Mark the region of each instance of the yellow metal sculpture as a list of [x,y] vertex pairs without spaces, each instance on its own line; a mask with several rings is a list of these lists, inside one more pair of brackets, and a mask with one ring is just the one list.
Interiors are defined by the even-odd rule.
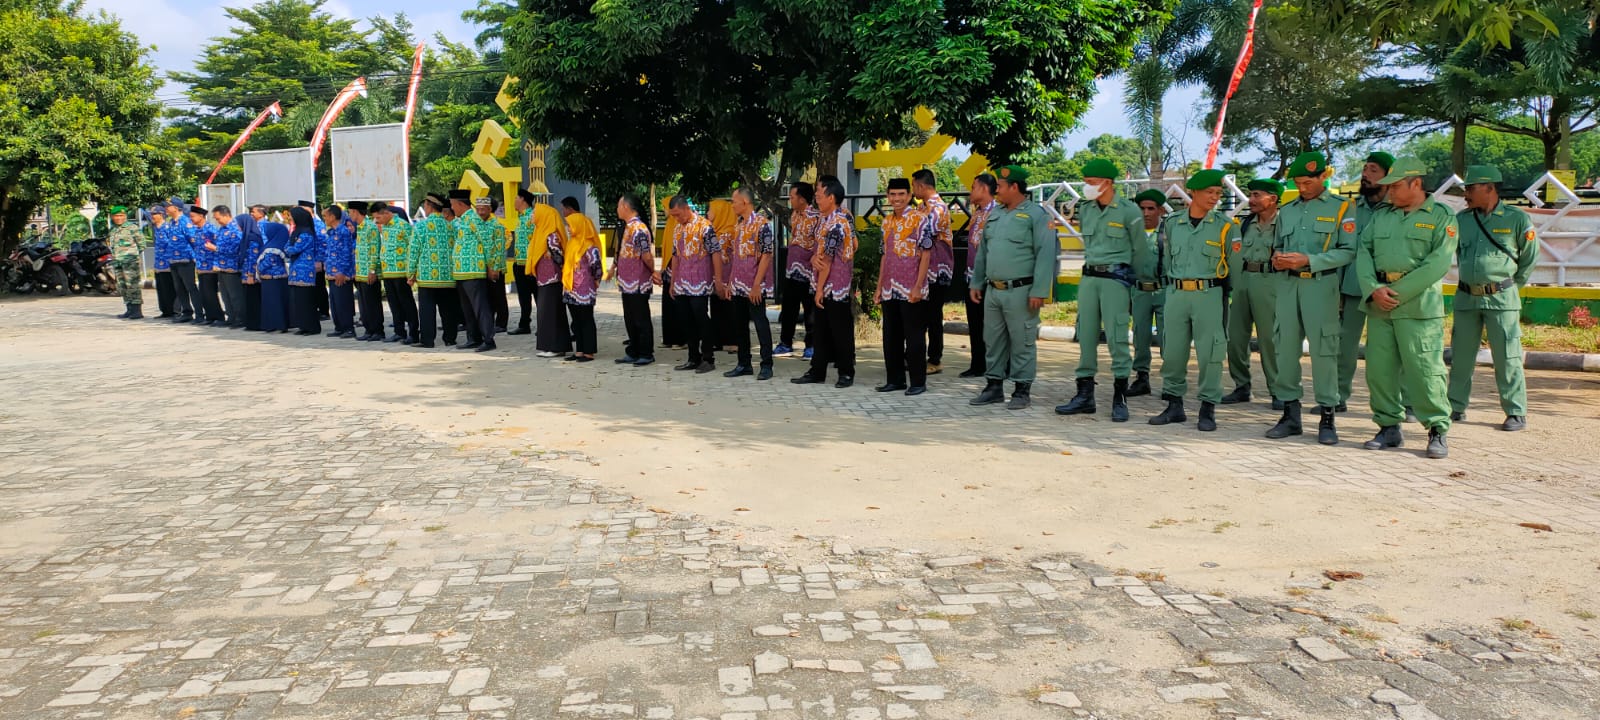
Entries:
[[[880,143],[876,149],[856,153],[853,157],[854,166],[858,169],[867,168],[919,168],[937,163],[956,142],[954,137],[935,132],[924,145],[914,148],[890,149],[887,143]],[[957,175],[964,187],[969,186],[977,176],[989,167],[989,160],[980,154],[972,154],[957,168]],[[913,120],[921,130],[930,131],[936,126],[935,115],[925,107],[918,107],[913,113]]]
[[[485,119],[469,156],[488,180],[471,168],[463,172],[458,188],[469,190],[473,199],[488,195],[497,183],[502,189],[501,206],[506,209],[501,220],[509,235],[517,229],[519,217],[514,210],[514,199],[521,185],[522,169],[518,164],[502,164],[501,160],[513,146],[513,139],[508,131],[493,119]],[[529,162],[532,173],[529,190],[538,195],[549,195],[549,190],[544,181],[544,146],[528,144],[524,149],[528,151]],[[510,108],[513,102],[508,90],[518,79],[508,76],[504,81],[494,101],[510,118]]]

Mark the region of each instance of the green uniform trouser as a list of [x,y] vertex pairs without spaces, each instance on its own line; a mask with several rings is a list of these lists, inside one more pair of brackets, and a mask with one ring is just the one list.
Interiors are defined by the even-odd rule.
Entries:
[[1444,433],[1449,430],[1450,423],[1444,364],[1442,356],[1443,318],[1419,319],[1395,319],[1369,317],[1367,324],[1367,381],[1374,421],[1381,427],[1397,426],[1404,420],[1405,413],[1401,398],[1402,385],[1422,426]]
[[1362,306],[1362,298],[1357,296],[1341,295],[1342,304],[1341,317],[1341,338],[1339,351],[1338,372],[1339,403],[1347,403],[1352,393],[1354,377],[1358,362],[1363,331],[1367,318]]
[[1031,286],[1000,290],[990,287],[984,289],[984,339],[986,346],[986,380],[1009,380],[1019,383],[1032,383],[1036,376],[1037,341],[1040,323],[1039,310],[1030,310],[1028,301]]
[[1518,310],[1485,310],[1456,308],[1451,340],[1453,360],[1449,372],[1448,397],[1452,411],[1463,412],[1467,409],[1479,345],[1486,332],[1492,358],[1496,384],[1502,409],[1507,416],[1526,416],[1526,388],[1523,364],[1523,353],[1520,339],[1521,333]]
[[1273,398],[1287,402],[1301,400],[1304,394],[1300,358],[1302,341],[1308,341],[1311,356],[1313,393],[1316,404],[1330,408],[1338,404],[1337,366],[1341,329],[1339,318],[1340,303],[1339,278],[1336,273],[1312,278],[1302,278],[1285,274],[1279,276],[1274,339],[1278,365],[1278,378],[1272,389]]
[[1152,291],[1133,289],[1131,293],[1133,347],[1132,352],[1132,369],[1136,372],[1150,372],[1152,359],[1152,346],[1159,349],[1162,344],[1164,291],[1160,289]]
[[113,274],[122,298],[125,304],[134,305],[142,305],[142,284],[141,261],[137,256],[127,256],[113,259],[112,266]]
[[1120,281],[1109,278],[1084,276],[1080,281],[1078,297],[1078,315],[1076,329],[1076,338],[1080,348],[1080,358],[1076,372],[1076,378],[1091,378],[1097,375],[1099,335],[1104,330],[1111,357],[1113,378],[1128,378],[1131,372],[1132,362],[1127,331],[1130,322],[1131,306],[1130,289]]
[[1222,396],[1222,370],[1226,347],[1223,314],[1225,299],[1221,287],[1214,287],[1194,292],[1170,287],[1166,301],[1162,362],[1163,396],[1182,399],[1186,392],[1190,345],[1192,340],[1198,366],[1198,395],[1201,402],[1219,403]]
[[1229,373],[1236,386],[1251,385],[1250,365],[1252,326],[1259,343],[1264,386],[1270,392],[1276,384],[1278,373],[1276,347],[1274,335],[1278,278],[1268,274],[1243,271],[1248,277],[1234,276],[1236,284],[1230,294],[1230,303],[1227,321],[1227,357]]

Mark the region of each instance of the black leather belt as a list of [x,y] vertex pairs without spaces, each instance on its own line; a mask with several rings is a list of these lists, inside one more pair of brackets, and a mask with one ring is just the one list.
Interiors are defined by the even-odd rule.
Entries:
[[1496,283],[1480,284],[1473,285],[1463,284],[1459,285],[1458,288],[1466,291],[1469,295],[1478,296],[1492,295],[1515,286],[1515,279],[1507,279]]
[[1337,269],[1328,269],[1322,271],[1314,272],[1310,271],[1292,270],[1283,271],[1288,275],[1292,277],[1298,277],[1304,279],[1309,279],[1333,274],[1337,272]]
[[1273,272],[1269,262],[1260,262],[1244,261],[1244,270],[1248,272],[1264,273],[1269,272]]
[[987,282],[992,288],[1000,290],[1019,288],[1033,284],[1034,278],[1029,277],[1015,280],[1005,281],[999,281],[993,280]]
[[1083,266],[1083,275],[1090,277],[1096,277],[1112,279],[1119,279],[1114,273],[1121,269],[1125,272],[1129,265],[1125,263],[1117,263],[1119,264],[1096,265],[1087,265]]
[[1220,286],[1220,282],[1216,279],[1212,278],[1206,279],[1178,279],[1170,280],[1169,284],[1173,289],[1185,291],[1202,291],[1214,287]]
[[1161,283],[1157,282],[1147,282],[1141,281],[1136,283],[1136,288],[1141,291],[1156,291],[1161,289]]

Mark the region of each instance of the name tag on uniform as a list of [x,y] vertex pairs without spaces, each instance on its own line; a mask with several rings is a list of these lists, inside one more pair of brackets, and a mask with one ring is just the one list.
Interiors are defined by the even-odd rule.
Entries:
[[1432,224],[1420,223],[1416,223],[1415,227],[1428,230],[1432,230],[1436,229],[1436,226]]
[[1122,228],[1126,227],[1123,224],[1115,222],[1108,222],[1108,227]]
[[1015,214],[1015,217],[1021,219],[1027,219],[1031,217],[1028,214],[1019,212]]
[[1333,217],[1316,217],[1317,221],[1322,222],[1336,222],[1337,219]]
[[1512,232],[1510,228],[1495,228],[1490,231],[1494,233],[1509,234]]

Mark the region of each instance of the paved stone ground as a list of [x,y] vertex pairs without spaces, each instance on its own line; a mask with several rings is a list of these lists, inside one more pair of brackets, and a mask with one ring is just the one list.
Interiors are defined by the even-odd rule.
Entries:
[[[0,521],[18,532],[0,543],[0,716],[37,718],[717,718],[721,720],[933,718],[1583,718],[1600,716],[1600,656],[1576,655],[1515,629],[1447,628],[1371,642],[1383,608],[1334,609],[1311,598],[1290,601],[1216,597],[1063,554],[1010,563],[979,556],[936,558],[897,548],[856,548],[814,537],[783,549],[747,546],[738,525],[655,511],[605,488],[577,483],[548,469],[549,457],[447,445],[388,415],[295,401],[275,387],[307,368],[277,363],[268,377],[196,372],[151,379],[82,355],[44,369],[1,359]],[[892,403],[863,394],[749,385],[754,398],[829,412],[970,417],[963,388],[943,382],[927,404]],[[1096,422],[1069,442],[1103,452],[1144,456],[1175,453],[1207,463],[1229,455],[1189,438],[1134,447],[1116,443],[1122,429]],[[1391,453],[1404,468],[1383,493],[1446,487],[1417,460]],[[89,333],[106,318],[31,308],[27,322]],[[192,414],[150,419],[140,409],[149,396],[190,398]],[[1044,411],[995,418],[1027,435],[1054,421]],[[1261,450],[1274,466],[1308,451],[1297,446]],[[1353,451],[1348,481],[1368,476],[1367,456]],[[0,326],[23,322],[14,307],[0,306]],[[1545,458],[1539,472],[1562,473],[1562,460]],[[1291,472],[1265,481],[1323,480]]]

